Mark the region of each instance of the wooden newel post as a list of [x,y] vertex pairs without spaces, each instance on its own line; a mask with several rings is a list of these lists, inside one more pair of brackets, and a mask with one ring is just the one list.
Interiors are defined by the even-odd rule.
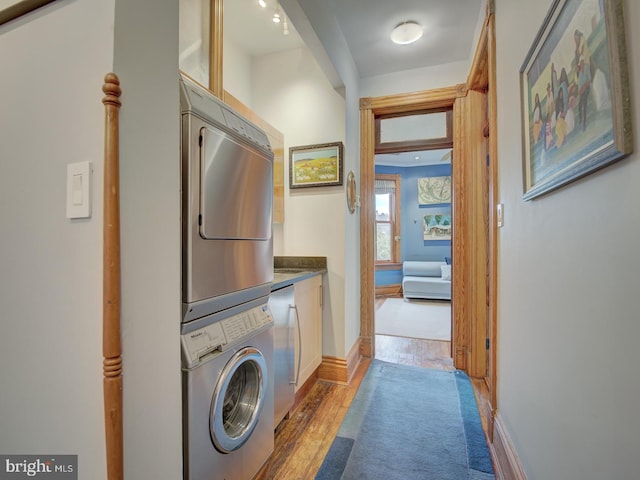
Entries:
[[121,89],[118,77],[113,73],[108,73],[105,77],[105,82],[102,88],[105,95],[102,100],[105,108],[104,187],[103,245],[103,374],[107,476],[108,480],[123,480],[123,414],[121,338],[120,329],[121,299],[119,183],[119,115]]

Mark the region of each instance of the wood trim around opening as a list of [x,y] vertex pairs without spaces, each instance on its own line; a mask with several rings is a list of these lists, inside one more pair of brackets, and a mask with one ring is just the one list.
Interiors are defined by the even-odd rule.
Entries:
[[466,95],[466,85],[457,85],[427,91],[396,95],[360,98],[360,108],[361,134],[360,138],[361,160],[360,170],[361,184],[360,236],[361,240],[360,256],[361,274],[361,352],[363,356],[373,357],[375,353],[374,321],[375,301],[375,242],[373,225],[375,225],[375,191],[374,187],[375,173],[374,163],[375,149],[375,116],[423,111],[434,109],[452,108],[456,98]]
[[223,27],[224,23],[223,18],[223,6],[224,0],[210,0],[210,43],[209,50],[210,54],[209,71],[209,90],[217,97],[222,99],[224,94],[223,89]]
[[[393,153],[411,151],[439,149],[451,148],[453,143],[453,117],[451,108],[440,108],[427,111],[413,111],[402,115],[397,113],[384,115],[376,115],[375,122],[375,153]],[[431,113],[446,113],[446,136],[438,138],[420,139],[381,143],[381,135],[382,121],[386,119],[395,118],[405,116],[425,114]]]

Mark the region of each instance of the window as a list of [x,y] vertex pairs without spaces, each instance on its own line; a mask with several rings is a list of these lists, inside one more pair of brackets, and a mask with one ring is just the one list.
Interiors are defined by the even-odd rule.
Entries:
[[381,116],[376,117],[376,140],[375,153],[388,153],[451,148],[453,143],[452,108],[407,114],[400,114]]
[[378,174],[375,179],[376,221],[376,264],[379,265],[400,263],[401,254],[400,249],[400,175],[390,175]]

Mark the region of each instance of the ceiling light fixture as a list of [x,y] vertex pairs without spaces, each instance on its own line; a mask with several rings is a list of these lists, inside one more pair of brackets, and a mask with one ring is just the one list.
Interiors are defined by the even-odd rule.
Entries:
[[281,21],[281,17],[279,12],[274,12],[272,20],[275,23],[280,23]]
[[260,7],[265,8],[266,8],[267,5],[265,0],[258,0],[258,3]]
[[397,44],[409,44],[413,43],[423,36],[423,27],[414,21],[406,21],[396,26],[391,33],[390,37],[393,42]]

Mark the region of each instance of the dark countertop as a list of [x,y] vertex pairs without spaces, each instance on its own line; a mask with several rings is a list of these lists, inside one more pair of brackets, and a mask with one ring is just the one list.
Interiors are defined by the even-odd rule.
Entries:
[[327,271],[325,268],[293,269],[281,268],[274,268],[274,277],[271,289],[273,291],[292,285],[297,282],[307,279],[316,275],[321,275]]
[[327,272],[327,266],[326,257],[308,257],[276,256],[274,259],[274,277],[271,290],[273,291],[288,286],[316,275],[321,275]]

